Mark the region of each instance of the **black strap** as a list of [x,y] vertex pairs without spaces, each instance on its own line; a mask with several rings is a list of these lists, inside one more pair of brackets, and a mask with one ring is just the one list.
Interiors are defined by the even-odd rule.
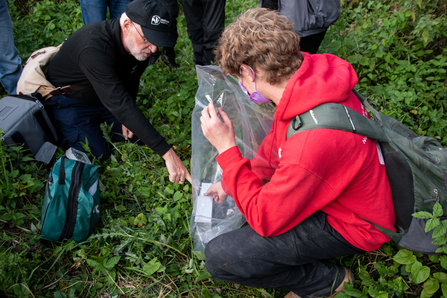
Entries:
[[76,161],[72,171],[71,183],[69,188],[66,209],[66,219],[64,227],[61,233],[59,241],[66,239],[70,239],[73,235],[76,224],[77,215],[78,209],[78,203],[79,195],[82,185],[82,174],[85,164],[81,162]]
[[41,110],[39,110],[34,113],[34,116],[39,124],[40,124],[44,132],[44,140],[47,141],[48,141],[53,144],[56,144],[56,141],[55,136],[44,116]]
[[54,96],[62,94],[67,94],[75,92],[89,87],[89,85],[65,85],[67,86],[59,87],[56,88],[52,90],[48,93]]
[[60,167],[59,172],[59,184],[65,184],[65,156],[62,156],[61,159]]

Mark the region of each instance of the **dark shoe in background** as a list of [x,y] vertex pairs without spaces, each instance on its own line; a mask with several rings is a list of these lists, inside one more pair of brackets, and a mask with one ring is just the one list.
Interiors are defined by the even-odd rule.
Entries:
[[151,54],[150,58],[149,56],[149,61],[148,65],[150,66],[156,63],[156,62],[161,55],[161,53],[157,48],[157,51]]
[[174,48],[166,47],[164,47],[160,56],[160,61],[161,59],[162,63],[171,68],[177,68],[180,66],[176,61],[176,54],[174,50]]

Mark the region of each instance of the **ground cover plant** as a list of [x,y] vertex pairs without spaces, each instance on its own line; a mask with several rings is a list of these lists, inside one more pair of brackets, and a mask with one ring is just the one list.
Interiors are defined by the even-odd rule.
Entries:
[[[204,267],[204,255],[192,251],[192,240],[189,236],[189,220],[192,209],[190,184],[180,185],[170,183],[162,159],[145,146],[141,147],[128,143],[118,143],[111,159],[102,163],[94,161],[100,168],[101,192],[101,219],[96,231],[85,243],[68,242],[56,243],[40,239],[41,205],[47,177],[51,166],[35,162],[19,148],[6,149],[0,145],[0,297],[283,297],[287,292],[273,289],[257,289],[224,282],[211,278]],[[342,1],[342,15],[330,28],[319,51],[337,55],[352,63],[359,76],[358,91],[375,100],[381,110],[404,123],[419,134],[434,137],[447,146],[447,49],[447,1],[397,0],[353,1]],[[410,252],[388,243],[375,252],[332,260],[352,269],[357,281],[336,297],[447,297],[447,247],[441,247],[439,255],[431,256]],[[147,70],[141,81],[138,103],[146,116],[175,149],[188,166],[191,153],[191,118],[197,86],[195,69],[184,17],[180,12],[178,27],[180,35],[176,48],[180,69],[171,70],[159,62]],[[16,45],[24,61],[34,49],[58,44],[82,25],[79,2],[74,0],[14,0],[9,0],[8,5],[14,26]],[[447,222],[440,217],[442,212],[438,205],[432,213],[418,213],[418,217],[429,218],[437,243],[442,245],[446,243]],[[241,12],[257,5],[257,1],[227,0],[227,24]],[[64,153],[59,148],[55,158]]]

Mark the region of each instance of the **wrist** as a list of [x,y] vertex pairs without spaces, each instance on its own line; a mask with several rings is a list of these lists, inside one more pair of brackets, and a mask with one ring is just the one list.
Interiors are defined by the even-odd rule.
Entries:
[[230,143],[226,145],[219,148],[216,148],[219,154],[221,154],[227,150],[237,145],[234,143]]
[[165,161],[169,159],[172,159],[173,155],[173,153],[174,153],[172,148],[171,148],[163,155],[162,156],[162,157]]

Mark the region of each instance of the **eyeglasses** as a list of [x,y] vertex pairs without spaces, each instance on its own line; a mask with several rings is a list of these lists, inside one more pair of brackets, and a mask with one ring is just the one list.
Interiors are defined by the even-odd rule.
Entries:
[[132,24],[137,32],[140,36],[142,39],[144,43],[148,43],[148,40],[139,32],[134,23],[133,21]]

